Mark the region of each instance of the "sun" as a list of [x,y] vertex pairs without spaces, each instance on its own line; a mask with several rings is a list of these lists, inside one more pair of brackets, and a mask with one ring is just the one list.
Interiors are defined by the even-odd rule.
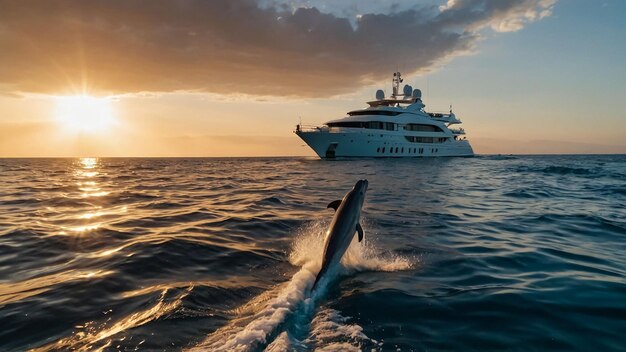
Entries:
[[55,98],[56,106],[55,117],[63,127],[75,132],[93,133],[102,132],[108,129],[114,122],[112,107],[110,98],[100,98],[87,95],[76,95],[74,96],[60,96]]

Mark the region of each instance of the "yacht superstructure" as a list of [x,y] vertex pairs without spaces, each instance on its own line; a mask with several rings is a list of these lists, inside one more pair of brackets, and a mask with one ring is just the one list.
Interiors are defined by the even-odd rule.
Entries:
[[462,123],[451,110],[447,113],[439,113],[427,112],[421,98],[421,91],[406,84],[400,94],[399,89],[403,81],[400,72],[395,72],[392,81],[392,95],[387,98],[382,90],[376,91],[376,99],[367,103],[369,107],[359,110],[349,111],[347,117],[326,122],[323,126],[311,127],[297,125],[295,133],[311,147],[320,158],[363,157],[425,157],[448,156],[474,156],[473,150],[462,128],[452,129],[451,125],[457,125]]

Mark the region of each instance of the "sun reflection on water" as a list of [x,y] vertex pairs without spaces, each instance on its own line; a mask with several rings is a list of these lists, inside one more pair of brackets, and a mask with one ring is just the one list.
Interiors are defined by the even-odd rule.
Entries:
[[100,174],[97,169],[99,165],[99,159],[89,157],[91,158],[83,158],[79,159],[79,168],[75,171],[75,175],[82,179],[76,183],[79,187],[79,190],[83,191],[81,198],[102,197],[111,194],[107,191],[103,191],[96,181],[90,180],[85,181],[84,178],[88,179],[92,179]]
[[[77,159],[74,165],[75,184],[80,192],[74,197],[85,198],[94,198],[104,197],[112,193],[104,189],[95,177],[100,175],[101,162],[98,158],[88,157]],[[96,230],[105,224],[100,218],[104,216],[117,214],[126,212],[126,207],[114,209],[105,209],[100,205],[92,204],[86,209],[76,209],[79,213],[70,215],[77,223],[70,226],[61,226],[61,231],[57,234],[62,235],[69,235],[76,236]]]
[[[182,304],[184,298],[193,290],[194,286],[190,285],[177,294],[171,288],[164,288],[156,299],[153,305],[125,316],[120,319],[115,319],[111,316],[102,322],[95,321],[88,321],[75,327],[80,330],[70,336],[34,349],[31,351],[47,351],[70,350],[89,351],[93,350],[102,351],[107,350],[112,345],[113,341],[111,337],[121,332],[147,324],[171,313],[177,310]],[[103,313],[106,315],[112,313],[112,310],[108,310]],[[142,340],[139,345],[143,344]]]
[[80,177],[91,178],[95,177],[99,174],[96,170],[99,162],[97,158],[80,158],[79,161],[79,167],[76,171],[76,175]]
[[119,247],[103,251],[95,254],[94,257],[106,257],[116,253],[127,247],[127,246],[123,245],[125,246],[119,246]]
[[78,173],[82,176],[87,177],[94,177],[98,175],[98,172],[94,171],[81,171]]
[[86,198],[93,197],[102,197],[107,195],[111,193],[110,192],[104,191],[95,191],[93,192],[86,192],[82,194],[82,197]]
[[69,230],[74,232],[78,232],[83,233],[81,232],[86,232],[97,229],[100,227],[100,224],[92,224],[88,225],[80,226],[69,228]]
[[92,181],[87,181],[89,182],[79,182],[75,183],[79,186],[79,190],[86,191],[95,191],[101,189],[97,187],[96,186],[96,182]]
[[50,274],[18,281],[11,281],[4,283],[0,283],[0,305],[14,302],[45,292],[49,290],[60,283],[76,280],[94,279],[111,275],[115,271],[107,270],[70,270],[63,272]]
[[99,211],[97,212],[88,212],[79,216],[79,219],[89,219],[97,217],[99,217],[105,214],[105,213]]
[[89,157],[90,158],[82,158],[81,157],[80,162],[83,166],[83,168],[87,169],[91,169],[96,167],[98,162],[98,159]]

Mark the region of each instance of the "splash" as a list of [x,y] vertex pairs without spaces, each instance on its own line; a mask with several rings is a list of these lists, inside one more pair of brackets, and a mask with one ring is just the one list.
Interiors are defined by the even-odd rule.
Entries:
[[[288,282],[258,296],[238,310],[243,314],[209,336],[191,351],[245,351],[257,349],[265,346],[268,351],[299,350],[319,339],[323,341],[328,336],[324,329],[329,328],[349,337],[351,341],[367,339],[358,325],[342,326],[344,320],[338,318],[338,313],[321,313],[314,318],[316,303],[324,296],[327,284],[337,275],[346,275],[361,271],[387,271],[406,270],[413,267],[413,263],[410,259],[395,255],[382,255],[371,241],[353,242],[342,259],[340,267],[328,274],[320,283],[320,289],[311,294],[311,287],[320,268],[324,247],[324,237],[330,221],[321,221],[312,223],[298,231],[289,255],[290,264],[302,267]],[[338,345],[335,341],[326,348],[355,346],[348,342]]]
[[370,338],[363,333],[363,328],[357,324],[350,323],[350,318],[342,316],[337,310],[331,309],[323,309],[313,318],[310,324],[310,331],[306,339],[301,341],[295,338],[286,331],[277,336],[265,349],[266,352],[301,351],[308,351],[313,349],[317,352],[322,351],[357,351],[368,350],[373,352],[382,350],[383,343]]
[[383,345],[375,340],[371,339],[363,333],[363,328],[357,324],[350,323],[350,318],[342,316],[337,310],[331,309],[324,309],[318,313],[311,323],[311,331],[309,336],[306,341],[307,345],[314,345],[317,351],[360,351],[366,348],[372,351],[378,351]]
[[[217,351],[247,351],[266,343],[270,342],[270,338],[274,335],[279,326],[283,324],[289,316],[295,313],[306,314],[307,310],[311,311],[313,305],[312,298],[307,296],[314,280],[315,274],[307,268],[301,268],[286,285],[279,286],[270,292],[274,298],[266,302],[263,308],[257,312],[253,312],[251,317],[244,316],[234,320],[228,325],[218,330],[211,335],[202,343],[190,351],[202,351],[206,350]],[[260,306],[266,300],[267,294],[262,294],[247,304],[247,308]],[[241,323],[247,323],[244,327]]]
[[[376,246],[374,242],[369,239],[359,243],[355,235],[351,244],[341,260],[341,272],[347,275],[355,272],[368,271],[383,271],[388,272],[406,270],[412,269],[415,263],[414,259],[392,254],[384,254]],[[328,221],[321,221],[313,224],[298,236],[294,242],[289,256],[289,260],[291,264],[304,267],[311,266],[316,273],[320,269],[324,246],[325,232],[331,222]]]

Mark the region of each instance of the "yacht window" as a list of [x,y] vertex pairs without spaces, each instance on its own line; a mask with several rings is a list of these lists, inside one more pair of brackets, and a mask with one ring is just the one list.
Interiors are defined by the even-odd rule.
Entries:
[[382,148],[382,153],[386,152],[385,151],[385,147]]
[[331,127],[339,127],[358,128],[365,128],[364,123],[362,122],[338,122],[336,123],[328,123],[328,126]]
[[445,142],[448,138],[428,137],[409,136],[405,136],[405,139],[410,142],[415,143],[441,143]]
[[367,129],[368,128],[373,129],[383,129],[382,122],[375,121],[371,121],[367,123],[368,125]]
[[437,126],[433,125],[419,124],[408,124],[404,126],[405,131],[406,130],[413,131],[434,132],[443,132],[442,129]]
[[396,116],[404,112],[397,111],[375,110],[358,110],[356,111],[352,111],[347,114],[350,116],[361,116],[366,115],[385,116]]
[[337,122],[327,123],[328,127],[333,128],[331,127],[355,128],[378,129],[391,130],[395,130],[395,124],[390,122],[370,121],[346,121],[344,122]]

